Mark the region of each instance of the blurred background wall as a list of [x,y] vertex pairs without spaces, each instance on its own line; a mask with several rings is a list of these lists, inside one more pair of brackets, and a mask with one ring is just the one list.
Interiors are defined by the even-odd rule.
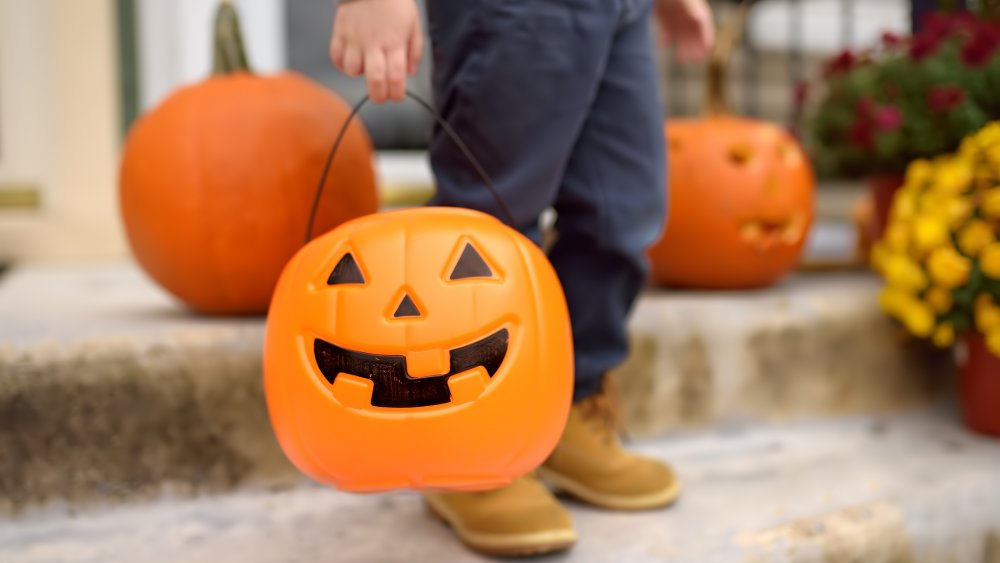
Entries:
[[112,0],[0,0],[0,258],[87,257],[123,254],[124,248],[115,202],[114,190],[120,125],[115,9]]

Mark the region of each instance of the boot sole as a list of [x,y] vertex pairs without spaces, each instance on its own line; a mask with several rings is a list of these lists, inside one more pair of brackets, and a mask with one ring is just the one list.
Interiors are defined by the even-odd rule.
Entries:
[[668,506],[676,502],[681,492],[681,485],[676,479],[668,488],[655,492],[638,495],[618,495],[595,490],[568,477],[543,466],[537,469],[538,476],[552,487],[557,490],[586,503],[603,508],[622,511],[637,511],[654,509]]
[[453,530],[460,540],[469,548],[483,554],[495,556],[527,556],[548,554],[567,550],[577,542],[576,532],[572,529],[556,530],[519,534],[492,534],[468,531],[459,524],[459,518],[445,506],[432,497],[425,497],[425,504],[432,515]]

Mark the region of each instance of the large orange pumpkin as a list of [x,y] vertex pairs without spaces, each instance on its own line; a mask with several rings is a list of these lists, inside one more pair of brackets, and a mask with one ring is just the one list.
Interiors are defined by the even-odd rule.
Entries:
[[478,489],[500,486],[538,466],[554,448],[568,415],[573,383],[572,341],[567,309],[557,277],[542,252],[527,239],[490,216],[469,210],[428,207],[383,213],[353,220],[305,246],[290,262],[281,277],[268,315],[264,356],[267,401],[274,431],[287,456],[308,476],[347,491],[375,491],[402,488],[435,489]]
[[[155,281],[196,311],[214,314],[252,314],[265,312],[282,268],[303,243],[311,202],[334,134],[350,112],[347,104],[323,88],[295,72],[266,77],[248,73],[232,5],[221,2],[216,30],[216,73],[201,83],[180,89],[134,124],[125,144],[120,177],[120,204],[128,239],[137,261]],[[362,124],[351,125],[331,173],[332,178],[319,207],[314,232],[322,233],[349,219],[377,211],[372,146]]]
[[747,2],[730,26],[722,32],[711,62],[709,81],[710,115],[704,118],[669,120],[665,127],[668,150],[670,203],[666,229],[661,239],[650,250],[653,280],[659,284],[710,289],[732,289],[758,287],[774,283],[797,266],[814,219],[814,174],[804,151],[790,135],[771,123],[730,115],[726,111],[724,88],[726,63],[746,16]]

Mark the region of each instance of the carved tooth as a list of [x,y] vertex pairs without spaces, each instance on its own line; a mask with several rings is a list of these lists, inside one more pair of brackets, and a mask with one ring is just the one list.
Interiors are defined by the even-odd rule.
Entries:
[[478,366],[470,370],[450,377],[448,382],[452,397],[452,402],[458,404],[472,401],[478,398],[485,390],[489,382],[489,377],[484,367]]
[[794,245],[801,241],[804,234],[804,219],[800,214],[796,214],[788,222],[781,234],[781,240],[787,244]]
[[741,229],[741,235],[743,239],[751,243],[760,241],[764,234],[763,224],[760,221],[752,220],[744,223]]
[[413,378],[441,375],[447,374],[450,370],[450,355],[448,351],[441,349],[430,349],[432,350],[411,351],[406,353],[406,357],[407,373]]
[[333,395],[343,405],[350,408],[367,409],[371,407],[371,401],[374,385],[372,381],[368,379],[342,373],[338,374],[333,384]]

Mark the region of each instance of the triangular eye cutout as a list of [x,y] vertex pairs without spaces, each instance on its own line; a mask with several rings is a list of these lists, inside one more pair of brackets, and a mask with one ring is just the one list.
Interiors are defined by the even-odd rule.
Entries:
[[422,315],[416,305],[407,293],[403,298],[392,317],[394,318],[413,317],[418,317]]
[[489,278],[493,276],[493,272],[482,257],[470,243],[466,243],[464,248],[449,279],[454,280],[473,278]]
[[328,285],[349,284],[364,284],[365,282],[363,275],[357,263],[352,254],[348,253],[343,256],[334,268],[327,281]]

